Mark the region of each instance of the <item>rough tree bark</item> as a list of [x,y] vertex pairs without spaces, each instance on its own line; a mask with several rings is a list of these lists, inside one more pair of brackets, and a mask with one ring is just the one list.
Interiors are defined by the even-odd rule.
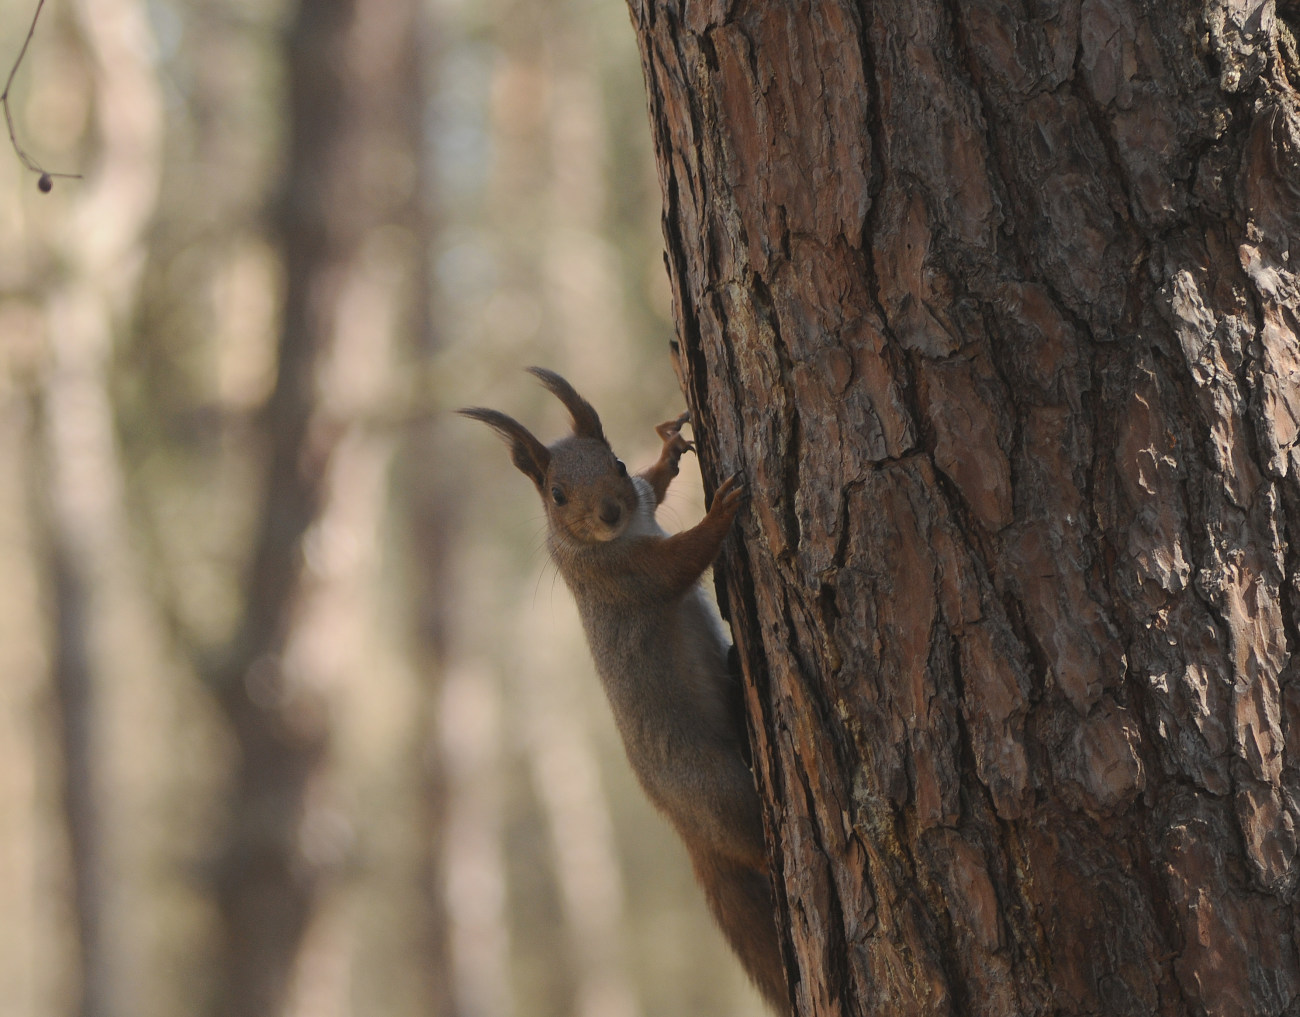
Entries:
[[1300,117],[1294,7],[1250,0],[1150,4],[1132,0],[898,0],[779,3],[629,0],[641,46],[664,199],[667,255],[688,389],[709,477],[743,469],[753,497],[721,571],[746,674],[758,779],[766,795],[793,995],[802,1014],[1300,1014],[1296,848],[1300,694],[1296,671],[1300,434],[1300,286],[1288,255],[1300,232]]

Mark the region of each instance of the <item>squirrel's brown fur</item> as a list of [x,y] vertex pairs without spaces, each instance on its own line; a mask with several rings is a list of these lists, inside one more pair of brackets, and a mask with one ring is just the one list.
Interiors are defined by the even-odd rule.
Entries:
[[583,626],[631,765],[648,797],[671,821],[683,839],[714,916],[757,987],[777,1011],[789,1013],[789,999],[778,941],[759,799],[745,758],[746,742],[736,680],[727,667],[729,645],[717,614],[700,587],[701,574],[712,564],[742,502],[744,487],[734,475],[721,484],[704,519],[692,528],[669,537],[656,522],[654,514],[690,445],[679,433],[688,413],[655,429],[665,444],[656,464],[632,477],[610,448],[595,410],[558,374],[539,368],[529,370],[570,409],[574,434],[546,447],[512,417],[479,407],[459,412],[488,424],[508,443],[514,464],[534,482],[547,510],[550,554],[576,600]]

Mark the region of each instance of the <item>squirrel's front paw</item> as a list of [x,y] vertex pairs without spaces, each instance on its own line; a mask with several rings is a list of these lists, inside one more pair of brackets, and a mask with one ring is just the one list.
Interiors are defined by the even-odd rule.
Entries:
[[747,490],[740,473],[736,472],[724,480],[715,493],[709,512],[734,517],[745,500]]
[[687,451],[694,451],[694,444],[681,436],[681,427],[690,420],[690,413],[688,409],[676,419],[659,424],[655,429],[656,433],[664,443],[664,451],[669,454],[678,457]]

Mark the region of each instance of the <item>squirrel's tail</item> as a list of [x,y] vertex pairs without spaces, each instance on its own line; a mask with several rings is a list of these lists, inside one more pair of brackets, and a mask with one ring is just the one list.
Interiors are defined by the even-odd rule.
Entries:
[[752,981],[775,1011],[784,1017],[792,1012],[777,933],[774,904],[769,876],[712,852],[701,851],[693,854],[692,860],[696,875],[704,890],[710,910]]

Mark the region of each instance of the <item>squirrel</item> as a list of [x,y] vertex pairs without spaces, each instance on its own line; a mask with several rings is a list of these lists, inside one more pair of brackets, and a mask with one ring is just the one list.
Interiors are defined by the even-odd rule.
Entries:
[[536,366],[528,369],[570,412],[573,434],[546,447],[512,417],[491,409],[468,407],[457,412],[489,425],[508,445],[513,464],[533,482],[546,508],[549,553],[575,599],[589,646],[632,768],[647,796],[668,818],[682,838],[713,915],[756,987],[777,1012],[791,1013],[778,937],[759,797],[746,759],[748,747],[737,678],[728,666],[730,644],[699,580],[713,562],[743,501],[745,488],[736,473],[721,483],[703,521],[670,537],[654,519],[684,454],[695,447],[680,434],[690,411],[655,428],[664,445],[656,463],[633,476],[610,447],[595,409],[560,375]]

